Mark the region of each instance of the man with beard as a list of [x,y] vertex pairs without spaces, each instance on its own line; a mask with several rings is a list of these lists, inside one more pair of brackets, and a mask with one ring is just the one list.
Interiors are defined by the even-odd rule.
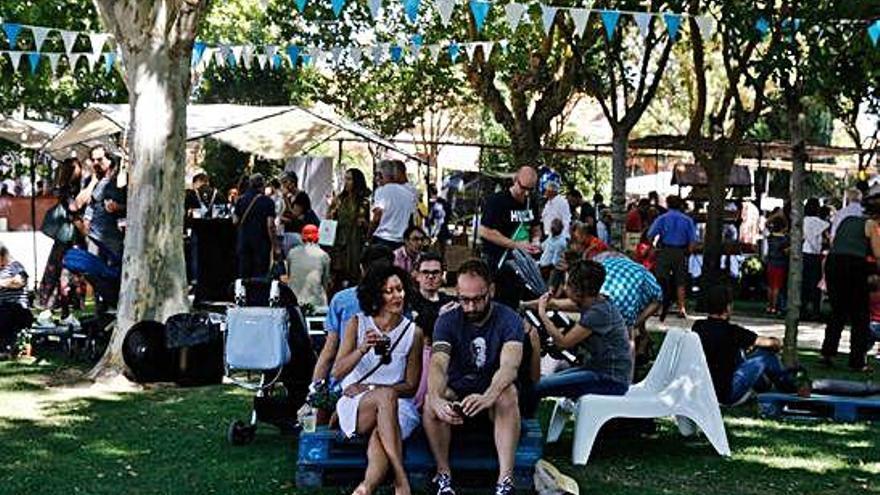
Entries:
[[106,261],[118,262],[122,256],[124,235],[117,222],[125,216],[126,192],[117,186],[118,167],[108,155],[106,148],[102,145],[97,145],[90,150],[90,158],[93,163],[95,177],[92,181],[89,204],[86,210],[84,218],[90,252],[99,256]]
[[452,426],[474,421],[474,417],[485,411],[494,423],[494,438],[498,455],[499,469],[495,493],[501,495],[514,493],[513,477],[514,459],[520,435],[520,416],[518,392],[515,383],[523,354],[524,329],[522,319],[510,308],[491,301],[494,291],[488,266],[480,260],[469,260],[459,268],[457,284],[459,306],[441,315],[435,325],[428,381],[428,391],[423,414],[424,427],[437,467],[437,473],[434,479],[437,495],[454,495],[449,459]]

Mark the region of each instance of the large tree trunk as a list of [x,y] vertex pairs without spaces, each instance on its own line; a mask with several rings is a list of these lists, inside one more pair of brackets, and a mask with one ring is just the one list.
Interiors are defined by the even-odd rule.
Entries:
[[803,270],[802,250],[803,242],[803,182],[805,174],[806,153],[803,132],[803,110],[799,95],[791,88],[787,88],[786,95],[789,126],[792,150],[792,171],[790,183],[790,199],[791,205],[789,265],[783,358],[786,365],[792,366],[798,363],[797,343],[801,304],[801,289]]
[[185,265],[183,250],[183,204],[185,181],[186,108],[190,85],[190,60],[196,28],[206,6],[207,0],[171,0],[148,2],[109,0],[95,0],[104,21],[113,33],[122,51],[131,108],[131,126],[128,144],[131,163],[128,184],[127,221],[121,292],[116,326],[106,353],[90,373],[91,378],[113,377],[123,371],[122,346],[125,336],[132,325],[143,320],[165,321],[168,316],[187,310]]
[[613,224],[611,228],[611,243],[623,252],[624,249],[624,227],[626,211],[626,200],[625,196],[627,168],[627,157],[629,134],[629,129],[615,129],[612,140],[612,183],[611,202]]
[[707,223],[703,244],[702,286],[704,290],[721,282],[721,257],[723,253],[722,235],[728,179],[735,159],[735,148],[727,144],[722,138],[721,142],[717,142],[711,153],[702,157],[698,162],[706,171],[708,183]]
[[512,169],[515,170],[522,166],[528,165],[538,169],[541,152],[541,136],[537,136],[534,131],[533,127],[529,121],[523,121],[516,124],[517,129],[515,133],[510,133],[512,159],[513,157]]

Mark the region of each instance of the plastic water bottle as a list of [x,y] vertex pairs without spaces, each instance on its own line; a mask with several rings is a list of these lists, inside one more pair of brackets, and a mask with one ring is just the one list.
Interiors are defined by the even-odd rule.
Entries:
[[304,404],[302,408],[300,408],[298,416],[299,422],[302,428],[302,432],[307,433],[314,433],[316,429],[316,412],[314,408],[307,404]]

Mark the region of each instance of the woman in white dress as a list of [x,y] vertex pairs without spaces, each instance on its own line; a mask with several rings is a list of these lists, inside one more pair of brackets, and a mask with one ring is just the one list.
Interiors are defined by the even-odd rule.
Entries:
[[402,442],[418,425],[420,417],[413,400],[419,381],[421,370],[422,331],[403,314],[409,285],[409,275],[397,267],[381,264],[370,269],[356,291],[362,311],[348,322],[332,373],[335,379],[342,381],[343,394],[336,406],[340,427],[347,436],[357,434],[369,438],[365,479],[353,492],[357,495],[369,495],[378,487],[390,467],[394,476],[395,495],[407,495],[411,491],[403,464]]

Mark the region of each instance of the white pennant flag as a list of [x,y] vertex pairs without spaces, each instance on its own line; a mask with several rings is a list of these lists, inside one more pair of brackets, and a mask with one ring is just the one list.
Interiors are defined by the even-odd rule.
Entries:
[[643,12],[636,12],[632,14],[635,22],[639,29],[640,33],[643,38],[646,38],[649,32],[649,24],[653,13]]
[[96,54],[100,54],[103,50],[105,43],[109,39],[110,35],[105,33],[89,33],[89,37],[92,48],[92,53]]
[[484,60],[487,61],[490,59],[493,47],[494,47],[494,42],[489,41],[487,42],[481,42],[480,45],[484,56]]
[[53,76],[56,74],[58,65],[61,55],[60,53],[49,53],[45,55],[47,55],[49,59],[51,69]]
[[473,61],[474,55],[476,48],[481,44],[477,43],[464,43],[463,45],[468,56],[469,60]]
[[277,45],[267,45],[265,48],[265,55],[270,62],[274,59],[274,57],[277,53]]
[[72,31],[61,30],[63,31],[60,31],[65,50],[69,56],[72,52],[73,48],[79,33]]
[[267,55],[261,54],[257,54],[256,56],[256,60],[258,65],[261,70],[265,70],[268,59]]
[[379,16],[382,5],[382,0],[369,0],[368,5],[372,19],[377,20]]
[[217,67],[221,68],[226,66],[226,55],[225,53],[227,49],[226,47],[221,47],[214,52],[214,61]]
[[9,51],[6,52],[10,59],[14,72],[17,72],[20,64],[21,59],[25,52],[17,51]]
[[234,46],[230,48],[232,55],[232,56],[236,63],[237,63],[241,60],[243,52],[243,47],[241,46]]
[[250,68],[252,66],[254,58],[255,49],[253,45],[245,45],[242,51],[243,63],[246,68]]
[[44,27],[34,26],[30,28],[34,38],[37,52],[41,52],[41,48],[45,41],[51,29]]
[[498,44],[501,48],[503,52],[506,52],[508,48],[509,42],[509,40],[505,39],[503,40],[498,41]]
[[360,66],[362,62],[362,49],[359,47],[350,47],[350,55],[352,63],[356,66]]
[[91,72],[93,70],[97,63],[101,55],[92,53],[86,53],[85,56],[88,62],[89,66],[89,71]]
[[441,45],[439,44],[432,44],[427,46],[428,49],[431,57],[431,59],[434,63],[437,60],[442,49]]
[[549,34],[554,22],[558,7],[541,4],[542,18],[542,22],[545,34]]
[[582,37],[588,22],[590,10],[585,8],[573,8],[568,11],[573,21],[575,28],[575,36]]
[[378,44],[380,45],[373,46],[371,51],[372,53],[372,63],[375,65],[379,65],[382,63],[383,57],[384,48],[382,44]]
[[454,8],[455,4],[454,0],[436,0],[435,4],[442,23],[444,27],[449,25]]
[[512,32],[516,30],[526,10],[526,5],[519,3],[510,3],[505,6],[505,14],[506,20]]
[[715,23],[714,19],[708,16],[696,16],[695,20],[699,28],[702,38],[707,41],[711,38],[715,28]]
[[214,60],[215,54],[217,50],[211,47],[206,47],[202,57],[199,63],[199,68],[203,69],[207,68],[210,63]]
[[343,47],[339,45],[335,45],[332,49],[333,62],[335,66],[339,64],[343,49]]

